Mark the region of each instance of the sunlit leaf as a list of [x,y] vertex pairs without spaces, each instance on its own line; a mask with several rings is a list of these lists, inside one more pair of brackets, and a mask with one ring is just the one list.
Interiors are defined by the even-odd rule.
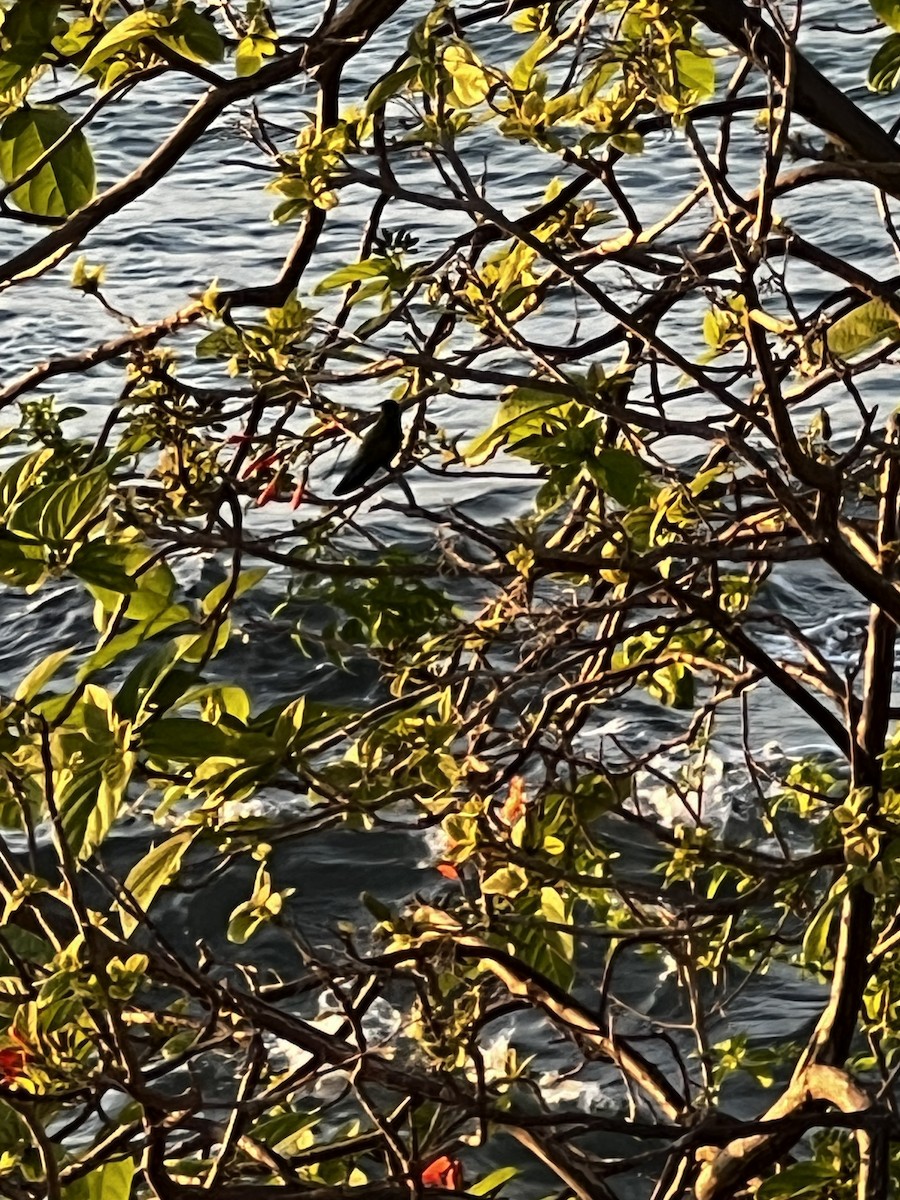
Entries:
[[64,1187],[61,1193],[63,1200],[128,1200],[135,1170],[134,1160],[130,1158],[108,1161]]
[[45,657],[20,683],[16,689],[15,694],[15,699],[28,703],[34,699],[44,686],[53,676],[59,668],[73,652],[73,648],[69,648],[53,652]]
[[94,197],[96,178],[93,157],[85,135],[81,130],[70,131],[74,120],[60,107],[49,104],[20,109],[5,119],[0,127],[0,174],[7,185],[14,183],[68,132],[65,142],[50,154],[33,178],[17,187],[11,193],[12,200],[23,211],[43,216],[66,217],[86,204]]
[[385,271],[390,264],[390,260],[383,258],[374,258],[340,268],[327,276],[317,284],[314,290],[316,295],[346,286],[351,283],[383,275]]
[[[867,302],[835,321],[828,331],[826,340],[829,351],[839,358],[848,359],[886,340],[895,341],[900,340],[900,320],[891,307],[881,300],[876,299]],[[898,46],[900,46],[900,35],[898,35]]]
[[154,36],[171,25],[170,19],[161,12],[141,9],[128,14],[109,29],[94,47],[82,67],[82,71],[89,72],[115,55],[136,46],[144,39]]
[[589,468],[601,487],[622,505],[629,505],[634,501],[637,490],[646,473],[646,466],[639,458],[627,451],[616,448],[609,448],[601,451],[589,462]]
[[511,866],[498,869],[483,881],[481,890],[486,894],[494,894],[509,897],[516,896],[528,886],[528,878],[525,872],[518,866],[512,865]]
[[159,41],[191,61],[202,63],[212,63],[221,61],[224,56],[224,42],[215,25],[209,17],[197,12],[195,5],[189,2],[182,6],[175,21],[158,34]]
[[520,1173],[517,1167],[502,1167],[495,1170],[476,1183],[466,1187],[467,1194],[478,1196],[487,1196]]
[[472,107],[482,102],[490,91],[491,82],[485,70],[474,51],[467,45],[460,43],[452,43],[444,48],[442,61],[452,80],[451,102],[460,107]]
[[468,464],[473,466],[480,465],[488,460],[514,433],[523,436],[528,432],[542,428],[545,418],[565,400],[560,395],[541,391],[539,388],[521,387],[512,390],[501,403],[490,428],[484,433],[467,444],[462,452]]
[[679,81],[682,87],[687,88],[696,94],[698,99],[707,99],[715,93],[715,60],[707,55],[701,55],[689,50],[678,50],[675,55]]
[[900,32],[888,36],[874,56],[870,64],[867,80],[869,88],[874,92],[885,93],[892,92],[897,86],[900,81]]
[[376,83],[369,93],[366,100],[366,114],[372,114],[384,106],[387,101],[402,92],[406,85],[416,78],[418,71],[418,65],[414,64],[402,68],[385,76]]
[[900,0],[869,0],[873,11],[880,21],[894,29],[900,31]]
[[[135,902],[142,911],[146,912],[161,889],[169,885],[179,872],[183,858],[199,831],[187,830],[176,834],[151,849],[129,872],[124,882],[125,895]],[[123,936],[129,937],[138,924],[138,918],[133,914],[127,899],[120,906],[119,915]]]

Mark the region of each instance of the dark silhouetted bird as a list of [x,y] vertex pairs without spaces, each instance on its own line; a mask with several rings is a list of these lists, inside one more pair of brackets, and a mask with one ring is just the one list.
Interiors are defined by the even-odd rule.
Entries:
[[346,472],[334,491],[334,495],[344,495],[360,487],[379,469],[387,469],[401,447],[403,436],[400,418],[400,408],[396,401],[388,399],[381,403],[381,416],[365,436]]

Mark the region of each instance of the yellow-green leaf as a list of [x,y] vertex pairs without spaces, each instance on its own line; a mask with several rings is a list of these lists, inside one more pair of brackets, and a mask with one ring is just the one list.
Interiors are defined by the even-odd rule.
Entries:
[[883,301],[875,299],[867,302],[837,320],[828,331],[826,340],[829,351],[840,359],[848,359],[886,340],[900,341],[900,321],[894,311]]
[[484,100],[490,89],[490,81],[481,63],[470,47],[461,43],[454,43],[445,48],[443,54],[443,65],[452,78],[452,91],[449,100],[458,107],[466,108],[475,106]]
[[[143,911],[147,910],[158,892],[177,876],[185,853],[200,830],[187,830],[178,833],[151,849],[131,870],[125,880],[125,889]],[[129,937],[137,926],[138,920],[127,905],[120,906],[120,921],[124,937]]]
[[[42,216],[67,217],[88,203],[95,194],[96,177],[93,157],[87,139],[79,129],[68,134],[64,143],[51,153],[34,177],[12,191],[11,199],[23,211]],[[15,111],[0,124],[0,174],[6,184],[13,184],[72,128],[72,118],[58,105],[39,105]]]
[[170,19],[162,13],[143,9],[129,14],[119,21],[101,38],[88,57],[82,67],[82,72],[89,72],[115,55],[136,45],[142,40],[155,36],[170,25]]

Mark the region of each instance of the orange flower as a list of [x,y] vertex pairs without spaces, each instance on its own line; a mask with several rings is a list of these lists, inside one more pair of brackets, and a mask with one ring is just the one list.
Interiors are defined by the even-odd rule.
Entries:
[[437,871],[445,878],[453,880],[459,880],[460,876],[456,867],[452,864],[448,862],[441,862],[436,867]]
[[7,1086],[13,1083],[23,1072],[26,1060],[24,1051],[17,1047],[7,1047],[0,1050],[0,1084]]
[[523,777],[516,775],[510,781],[508,796],[501,807],[499,817],[507,826],[511,827],[525,814],[526,804],[525,783]]
[[291,497],[290,506],[292,510],[297,509],[303,501],[305,493],[305,483],[301,480],[297,485]]
[[463,1186],[463,1170],[461,1162],[446,1155],[442,1155],[431,1162],[422,1169],[421,1182],[426,1187],[443,1188],[449,1190],[461,1190]]

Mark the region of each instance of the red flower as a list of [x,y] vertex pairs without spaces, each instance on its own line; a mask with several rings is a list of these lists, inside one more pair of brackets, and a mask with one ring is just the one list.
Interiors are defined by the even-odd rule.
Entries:
[[23,1050],[17,1047],[7,1047],[0,1050],[0,1084],[8,1086],[13,1083],[23,1072],[25,1065],[25,1055]]
[[303,501],[305,493],[305,484],[302,480],[296,487],[291,497],[290,506],[293,510],[297,509]]
[[278,479],[277,477],[265,487],[256,500],[256,506],[261,507],[268,503],[272,499],[277,497],[279,488],[278,485]]
[[436,868],[439,873],[445,878],[453,880],[459,880],[460,876],[458,870],[453,864],[446,862],[438,863]]
[[463,1170],[461,1162],[443,1154],[423,1168],[421,1178],[422,1185],[426,1187],[443,1188],[449,1190],[461,1190],[463,1186]]
[[281,456],[282,451],[273,451],[264,453],[256,458],[245,468],[242,474],[242,478],[245,479],[258,471],[264,470],[276,463]]

